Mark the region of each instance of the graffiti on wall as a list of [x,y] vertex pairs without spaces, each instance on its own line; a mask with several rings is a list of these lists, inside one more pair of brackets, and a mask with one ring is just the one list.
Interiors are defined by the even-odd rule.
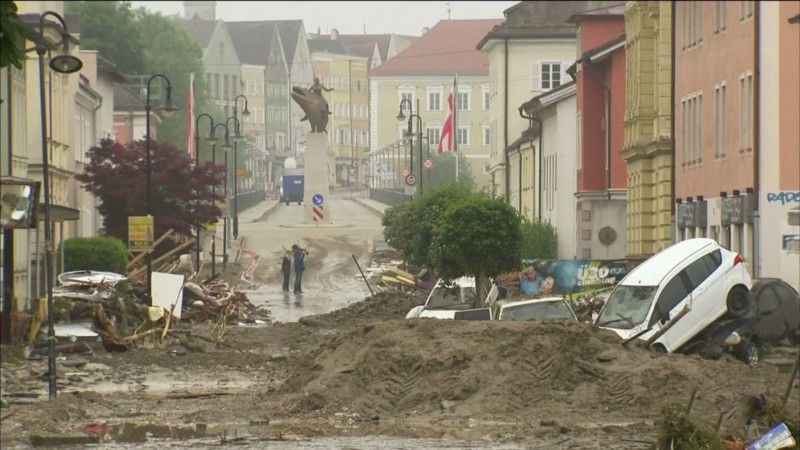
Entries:
[[767,201],[771,203],[772,202],[779,202],[783,205],[794,203],[800,203],[800,191],[783,191],[781,192],[773,192],[767,193]]

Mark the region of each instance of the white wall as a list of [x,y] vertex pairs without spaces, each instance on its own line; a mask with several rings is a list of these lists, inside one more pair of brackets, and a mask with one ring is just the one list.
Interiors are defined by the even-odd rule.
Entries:
[[[779,20],[786,20],[778,16],[780,5],[776,2],[762,2],[760,6],[761,34],[761,59],[760,108],[761,114],[759,143],[760,159],[760,189],[759,193],[760,225],[760,257],[756,264],[756,272],[759,277],[776,277],[784,280],[800,291],[800,253],[791,241],[792,237],[800,239],[800,226],[790,226],[787,215],[792,208],[800,208],[800,188],[788,191],[780,189],[778,176],[780,163],[779,149],[781,149],[779,111],[781,86],[779,80],[780,67],[779,40]],[[798,64],[795,59],[788,64]]]

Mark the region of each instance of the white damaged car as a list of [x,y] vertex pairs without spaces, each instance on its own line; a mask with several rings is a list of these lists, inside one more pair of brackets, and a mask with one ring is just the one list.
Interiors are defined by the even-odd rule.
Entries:
[[746,341],[741,332],[743,322],[753,317],[754,309],[750,294],[752,282],[741,256],[722,247],[716,241],[706,238],[693,238],[674,244],[648,259],[634,269],[614,288],[594,323],[601,328],[612,330],[625,340],[644,339],[655,349],[665,352],[686,352],[696,341],[716,342],[730,350]]

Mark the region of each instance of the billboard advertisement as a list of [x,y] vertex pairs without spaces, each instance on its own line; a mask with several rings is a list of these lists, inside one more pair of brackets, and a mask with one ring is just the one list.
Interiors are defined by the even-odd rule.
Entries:
[[627,273],[625,260],[523,260],[523,269],[520,275],[520,290],[522,294],[531,295],[552,295],[589,294],[608,290],[617,284]]

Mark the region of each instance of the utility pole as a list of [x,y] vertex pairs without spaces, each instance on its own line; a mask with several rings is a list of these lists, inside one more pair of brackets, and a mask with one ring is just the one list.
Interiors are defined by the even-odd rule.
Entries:
[[449,1],[447,2],[445,2],[447,7],[447,20],[450,20],[451,18],[451,2]]

